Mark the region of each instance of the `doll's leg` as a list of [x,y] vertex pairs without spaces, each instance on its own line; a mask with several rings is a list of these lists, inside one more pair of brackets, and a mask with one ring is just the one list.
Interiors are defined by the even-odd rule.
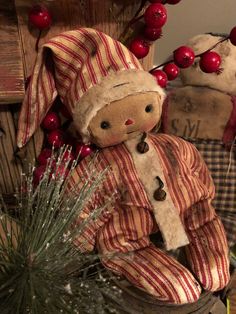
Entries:
[[206,290],[212,291],[216,291],[221,289],[225,287],[229,280],[229,266],[228,247],[226,238],[223,226],[219,218],[216,215],[215,218],[207,223],[201,226],[196,229],[188,229],[188,233],[191,244],[186,247],[186,252],[188,260],[193,271]]
[[150,243],[148,235],[150,234],[153,226],[151,214],[146,210],[139,208],[127,208],[123,211],[116,212],[112,218],[99,232],[97,240],[99,252],[104,256],[102,260],[104,266],[119,274],[124,276],[134,285],[157,297],[160,300],[177,304],[197,301],[199,297],[201,290],[200,286],[189,271],[174,259]]

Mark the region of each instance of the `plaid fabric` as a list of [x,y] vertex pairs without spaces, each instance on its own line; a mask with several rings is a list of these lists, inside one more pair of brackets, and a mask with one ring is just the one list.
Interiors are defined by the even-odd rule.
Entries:
[[234,146],[231,152],[225,149],[223,144],[221,141],[213,140],[194,140],[189,138],[185,140],[193,143],[201,153],[205,161],[208,166],[214,181],[216,189],[216,196],[213,202],[213,204],[224,225],[227,235],[228,242],[230,246],[236,243],[236,146]]

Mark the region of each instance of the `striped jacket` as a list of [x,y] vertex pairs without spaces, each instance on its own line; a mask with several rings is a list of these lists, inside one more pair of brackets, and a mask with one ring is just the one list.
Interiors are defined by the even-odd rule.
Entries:
[[[78,182],[85,183],[90,179],[98,176],[100,172],[109,167],[111,168],[100,187],[79,217],[76,223],[80,223],[90,215],[97,206],[102,206],[110,197],[114,199],[112,205],[95,220],[88,224],[83,233],[76,239],[75,243],[83,251],[90,251],[96,245],[101,255],[104,266],[117,273],[124,276],[136,286],[155,296],[160,300],[177,303],[195,302],[201,291],[200,287],[191,273],[184,267],[150,242],[149,235],[160,229],[167,249],[171,249],[185,245],[188,262],[193,272],[206,290],[216,291],[223,288],[229,282],[229,271],[228,248],[224,230],[221,222],[217,216],[210,202],[214,196],[214,186],[206,166],[196,148],[191,144],[179,138],[167,135],[149,135],[146,140],[149,146],[148,154],[140,155],[136,150],[137,140],[131,140],[113,147],[102,149],[92,164],[91,170],[90,158],[84,159],[75,170],[73,175],[72,186]],[[153,193],[157,187],[157,176],[162,182],[167,195],[163,201],[157,201],[153,198]],[[114,259],[106,258],[106,254],[117,253],[126,254]],[[132,259],[128,256],[126,252],[132,252]]]
[[[195,147],[179,138],[162,134],[156,135],[149,135],[149,140],[154,149],[154,156],[150,156],[149,165],[155,164],[159,160],[162,181],[165,181],[166,185],[164,188],[171,199],[172,203],[171,205],[178,214],[183,225],[188,228],[195,229],[211,220],[216,216],[215,211],[211,204],[215,192],[213,183],[205,164]],[[96,206],[101,205],[103,201],[116,193],[116,199],[112,209],[109,209],[109,214],[107,211],[98,219],[89,226],[83,236],[86,243],[91,245],[90,250],[95,245],[96,232],[109,218],[116,206],[134,206],[138,208],[143,208],[153,212],[153,202],[140,178],[139,168],[134,164],[134,159],[127,147],[126,142],[118,145],[101,150],[98,154],[97,158],[92,162],[93,166],[93,172],[100,172],[107,168],[111,168],[104,181],[103,185],[94,197],[93,204],[85,208],[83,218],[93,210]],[[75,183],[80,181],[85,183],[92,174],[88,171],[91,158],[85,158],[76,169],[73,175],[73,180]],[[156,177],[157,173],[151,173],[142,168],[142,170],[150,183]],[[174,234],[174,222],[171,220],[171,225],[167,226]],[[157,186],[157,182],[154,182],[150,188],[153,192]],[[168,206],[164,214],[167,219],[168,210]],[[157,206],[162,206],[161,201]]]

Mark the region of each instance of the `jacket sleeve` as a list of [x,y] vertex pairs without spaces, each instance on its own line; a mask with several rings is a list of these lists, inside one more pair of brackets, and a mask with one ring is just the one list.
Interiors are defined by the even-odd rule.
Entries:
[[200,196],[197,202],[193,204],[191,208],[185,213],[185,228],[190,241],[190,243],[186,248],[186,253],[190,266],[206,290],[215,291],[219,290],[225,287],[229,280],[229,268],[228,247],[225,232],[223,226],[212,205],[212,201],[215,195],[215,190],[213,182],[207,167],[200,154],[194,146],[189,143],[186,143],[184,148],[185,158],[190,168],[192,175],[196,177],[196,190],[199,190]]
[[185,224],[188,229],[196,229],[215,218],[216,214],[215,210],[212,204],[212,200],[214,199],[215,195],[215,187],[211,176],[206,164],[201,155],[194,145],[183,140],[183,145],[182,152],[183,156],[186,161],[188,168],[189,166],[191,176],[194,178],[194,185],[192,188],[190,185],[191,194],[193,194],[194,203],[191,208],[185,214]]
[[116,190],[115,181],[111,170],[107,162],[99,152],[96,156],[86,158],[81,161],[72,173],[69,184],[70,193],[74,193],[75,197],[80,197],[84,202],[82,208],[78,208],[78,215],[73,225],[79,232],[78,236],[75,237],[74,244],[83,252],[88,252],[93,250],[95,245],[97,232],[110,218],[113,210],[116,196]]

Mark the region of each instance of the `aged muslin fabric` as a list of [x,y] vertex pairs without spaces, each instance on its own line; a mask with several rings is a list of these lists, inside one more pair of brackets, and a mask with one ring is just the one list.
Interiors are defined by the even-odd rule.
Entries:
[[[81,223],[97,205],[101,203],[115,192],[116,196],[113,205],[87,227],[83,234],[77,238],[76,243],[82,250],[93,250],[95,243],[100,253],[104,255],[102,260],[105,266],[117,273],[126,277],[130,282],[161,300],[176,303],[194,302],[199,297],[201,290],[196,280],[188,270],[171,257],[156,247],[150,242],[149,235],[158,229],[153,213],[153,208],[144,187],[140,181],[138,173],[130,154],[123,143],[100,151],[93,167],[93,174],[107,167],[111,167],[112,171],[108,173],[105,181],[96,196],[86,208],[82,216],[78,217],[77,223]],[[229,279],[228,248],[223,226],[210,202],[214,196],[214,187],[205,164],[194,146],[178,138],[160,134],[149,136],[162,166],[169,193],[175,206],[178,211],[190,241],[190,245],[186,246],[186,252],[190,266],[197,279],[206,290],[217,290],[223,288]],[[86,182],[89,177],[88,165],[90,159],[85,159],[79,165],[73,175],[72,187],[80,180]],[[147,176],[156,175],[147,172]],[[174,222],[170,227],[174,229]]]
[[220,216],[225,228],[229,245],[234,245],[236,242],[236,146],[234,145],[231,150],[227,149],[224,144],[220,141],[214,140],[200,140],[186,139],[193,143],[201,153],[210,171],[213,178],[216,189],[216,194],[213,203],[218,215]]

